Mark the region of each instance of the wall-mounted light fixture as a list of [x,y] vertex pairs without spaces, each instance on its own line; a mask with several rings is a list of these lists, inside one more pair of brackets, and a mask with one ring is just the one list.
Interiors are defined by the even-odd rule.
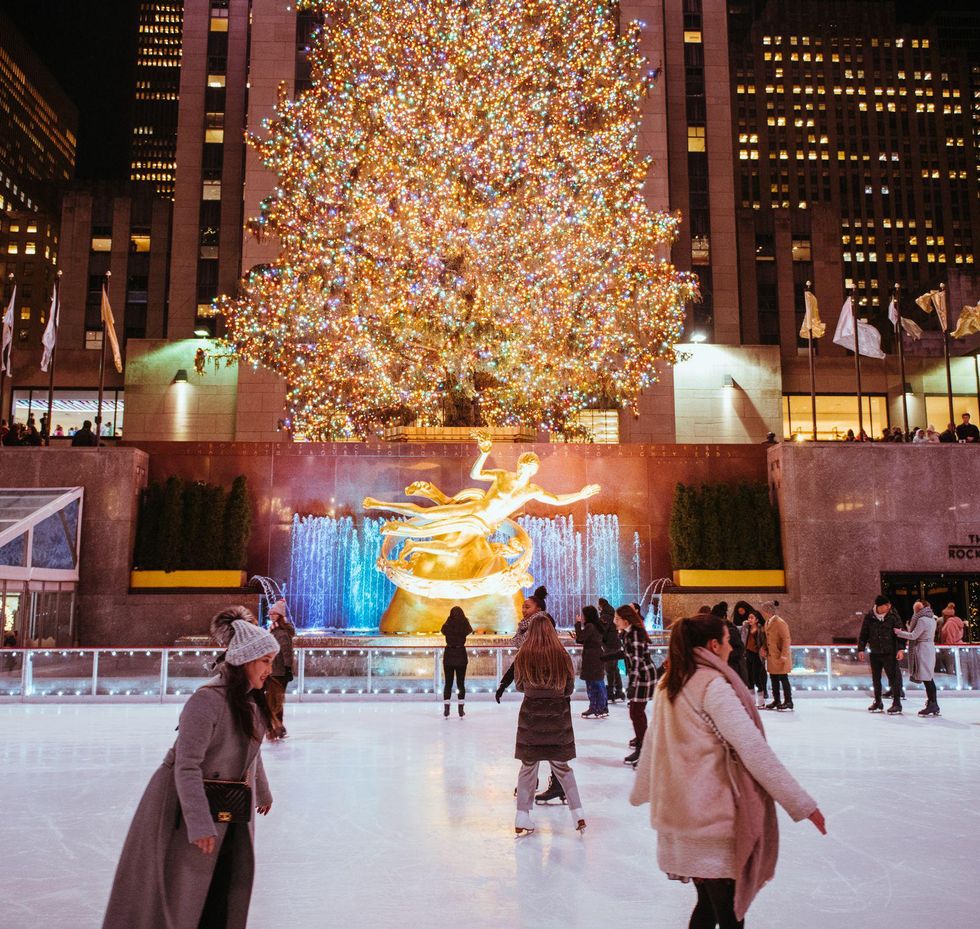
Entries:
[[173,383],[187,383],[188,379],[188,374],[187,369],[178,369],[173,379]]
[[704,343],[707,339],[707,334],[702,330],[696,330],[690,334],[690,341],[693,343]]
[[904,393],[907,395],[913,395],[914,393],[911,383],[905,381],[904,386]]
[[212,336],[210,330],[205,327],[199,327],[194,329],[194,335],[201,338],[208,338]]

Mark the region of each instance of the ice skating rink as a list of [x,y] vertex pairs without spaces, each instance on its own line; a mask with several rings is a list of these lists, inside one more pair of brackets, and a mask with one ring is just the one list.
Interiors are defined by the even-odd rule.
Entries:
[[[465,719],[442,719],[440,703],[368,702],[288,706],[289,741],[263,749],[276,805],[257,825],[257,872],[249,929],[508,929],[514,927],[686,926],[694,890],[670,881],[655,868],[655,838],[645,808],[633,809],[626,800],[634,772],[621,764],[631,732],[625,708],[617,704],[606,721],[579,720],[584,703],[574,703],[579,757],[575,763],[589,825],[584,837],[574,833],[566,807],[535,808],[536,834],[515,840],[513,791],[518,765],[512,758],[518,703],[472,702]],[[915,695],[902,719],[868,715],[866,699],[800,699],[795,714],[765,714],[766,730],[777,751],[821,804],[830,834],[822,838],[809,823],[794,825],[781,813],[781,851],[776,880],[759,895],[747,925],[785,929],[929,929],[975,929],[980,923],[976,862],[980,856],[980,699],[946,699],[941,720],[915,719],[920,695]],[[124,833],[145,783],[173,740],[180,705],[2,705],[0,759],[2,879],[0,883],[0,929],[94,929],[99,926]]]

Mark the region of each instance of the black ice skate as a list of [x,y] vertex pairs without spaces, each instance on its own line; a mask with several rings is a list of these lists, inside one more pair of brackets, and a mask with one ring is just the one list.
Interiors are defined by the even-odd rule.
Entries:
[[557,800],[562,804],[566,804],[567,802],[564,791],[560,783],[552,774],[550,777],[549,784],[546,790],[535,796],[535,803],[539,805],[549,805],[552,801]]

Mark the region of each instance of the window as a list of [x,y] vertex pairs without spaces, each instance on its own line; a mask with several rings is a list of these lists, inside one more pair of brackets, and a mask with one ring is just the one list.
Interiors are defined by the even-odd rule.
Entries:
[[697,44],[702,42],[702,33],[698,30],[685,30],[684,35],[684,42]]
[[13,255],[17,255],[19,252],[18,244],[15,242],[8,242],[7,253]]
[[[590,441],[596,444],[618,444],[620,440],[619,435],[619,413],[617,409],[607,410],[584,410],[573,419],[575,423],[584,426],[589,432],[592,439],[580,439],[571,441]],[[551,442],[561,442],[566,441],[559,436],[551,435]]]
[[102,333],[101,328],[97,330],[87,330],[85,334],[85,350],[91,350],[100,351],[102,346]]
[[202,199],[206,201],[213,200],[221,200],[221,181],[208,180],[203,182],[202,195]]
[[205,130],[205,143],[223,143],[224,137],[224,130],[222,129],[209,128]]
[[794,239],[792,242],[792,257],[794,261],[811,261],[811,245],[810,240],[804,239]]
[[226,85],[226,76],[222,74],[209,74],[207,78],[207,86],[210,88],[224,88]]
[[93,236],[91,240],[91,251],[96,252],[111,252],[112,242],[111,237],[105,236]]
[[[819,441],[845,440],[849,428],[856,434],[859,430],[857,398],[853,395],[817,395],[816,400],[817,422],[817,437]],[[783,416],[784,440],[807,440],[813,437],[813,424],[810,394],[783,396]],[[873,438],[880,437],[882,429],[888,426],[887,399],[884,395],[864,395],[862,399],[863,413],[863,426],[867,434]]]
[[26,321],[30,320],[31,316],[31,308],[28,306],[21,306],[20,311],[20,318],[22,321]]
[[701,126],[688,126],[688,152],[705,152],[706,148],[705,141],[705,127]]
[[32,241],[25,243],[25,255],[36,255],[36,243]]
[[131,235],[130,240],[130,251],[134,253],[145,253],[150,251],[151,239],[150,235],[140,234],[138,235]]

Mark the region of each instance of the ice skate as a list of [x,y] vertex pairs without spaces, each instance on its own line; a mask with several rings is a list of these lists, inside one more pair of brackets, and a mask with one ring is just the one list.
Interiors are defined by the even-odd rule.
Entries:
[[575,825],[575,829],[580,833],[584,832],[587,826],[584,816],[584,812],[581,808],[577,809],[571,810],[571,814],[572,820]]
[[448,719],[450,715],[450,701],[445,701],[444,704],[444,714],[443,712],[444,718]]
[[458,714],[461,719],[465,716],[465,705],[463,701],[458,702]]
[[941,715],[939,706],[935,703],[928,703],[925,708],[919,711],[917,715],[920,717],[938,717]]
[[878,701],[875,701],[867,708],[869,713],[880,713],[884,712],[884,706],[882,702]]
[[637,766],[641,751],[641,747],[636,747],[634,751],[623,759],[623,764],[632,766],[634,768]]
[[516,815],[515,824],[515,835],[518,836],[530,835],[535,831],[533,825],[529,812],[518,811]]
[[900,704],[894,704],[888,709],[887,714],[890,715],[902,715],[902,708]]
[[599,718],[599,714],[595,711],[590,708],[581,714],[581,718],[586,719]]
[[535,796],[535,803],[539,805],[549,805],[554,800],[558,800],[562,805],[567,803],[565,793],[560,783],[552,774],[550,777],[548,786],[545,791],[541,792]]

